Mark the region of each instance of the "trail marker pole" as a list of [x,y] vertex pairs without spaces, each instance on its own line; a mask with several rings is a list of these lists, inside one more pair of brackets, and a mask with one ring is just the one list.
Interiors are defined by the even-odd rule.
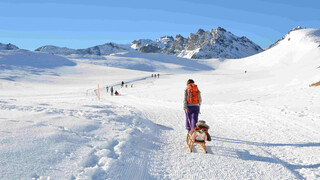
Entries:
[[100,102],[100,96],[99,83],[98,86],[98,99]]

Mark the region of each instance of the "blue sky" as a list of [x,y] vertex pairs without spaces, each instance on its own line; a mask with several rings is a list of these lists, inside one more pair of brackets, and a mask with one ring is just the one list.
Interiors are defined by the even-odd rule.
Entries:
[[109,42],[124,43],[130,43],[134,40],[145,38],[154,39],[166,35],[174,36],[180,34],[185,37],[201,28],[205,30],[209,30],[220,26],[238,36],[246,36],[256,43],[265,48],[283,36],[291,29],[299,25],[305,28],[320,28],[320,0],[308,0],[304,1],[298,0],[163,0],[159,1],[147,0],[92,0],[88,1],[78,0],[0,0],[0,43],[13,43],[21,48],[33,50],[44,45],[53,45],[74,48],[84,48]]

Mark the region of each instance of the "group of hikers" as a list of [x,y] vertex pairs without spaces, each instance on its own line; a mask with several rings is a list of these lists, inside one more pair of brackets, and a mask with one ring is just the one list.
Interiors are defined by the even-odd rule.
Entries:
[[[118,96],[119,94],[119,93],[116,89],[115,91],[113,86],[110,87],[110,92],[111,96],[115,95]],[[122,81],[121,84],[121,88],[126,87],[127,89],[128,85],[123,82],[125,81]],[[156,77],[154,78],[158,77],[159,79],[160,74],[152,74],[151,78],[152,77]],[[106,90],[108,94],[109,88],[109,86],[106,86]],[[133,88],[133,84],[129,85],[132,87],[130,88]]]
[[[123,88],[125,86],[127,89],[128,85],[123,83],[125,82],[123,80],[121,83],[121,88]],[[133,86],[133,84],[131,84],[131,89]]]
[[154,78],[152,77],[157,78],[158,77],[159,79],[160,74],[152,74],[151,77]]
[[[113,89],[115,88],[112,86],[110,88],[110,92],[111,96],[115,95],[116,96],[120,95],[118,91]],[[128,87],[127,84],[123,83],[125,82],[123,80],[121,83],[121,88],[126,87],[127,88]],[[109,86],[106,86],[106,90],[108,94],[109,88]],[[131,84],[131,88],[133,88],[133,84]]]

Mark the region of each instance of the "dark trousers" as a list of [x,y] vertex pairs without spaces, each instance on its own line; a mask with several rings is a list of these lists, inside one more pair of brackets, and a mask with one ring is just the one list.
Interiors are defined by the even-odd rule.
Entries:
[[[199,110],[200,110],[199,106],[188,106],[186,112],[186,129],[190,131],[191,130],[195,128],[198,121]],[[190,124],[189,122],[190,120]]]

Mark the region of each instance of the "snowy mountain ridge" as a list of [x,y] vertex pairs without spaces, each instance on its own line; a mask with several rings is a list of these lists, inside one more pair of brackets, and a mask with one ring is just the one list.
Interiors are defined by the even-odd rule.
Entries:
[[12,44],[11,43],[7,44],[0,43],[0,50],[13,50],[20,49],[18,47]]
[[91,47],[84,49],[73,49],[65,47],[61,47],[49,45],[38,48],[34,51],[46,52],[47,53],[63,55],[79,54],[82,55],[108,55],[114,53],[129,51],[130,51],[130,47],[127,45],[122,45],[110,42],[104,44]]
[[158,53],[158,52],[187,58],[198,59],[223,58],[240,58],[249,56],[263,51],[262,48],[245,37],[238,37],[223,28],[219,27],[216,29],[214,28],[209,31],[204,31],[203,29],[199,29],[195,34],[191,33],[189,37],[185,38],[179,34],[174,38],[170,36],[161,37],[166,39],[168,43],[162,43],[163,41],[159,40],[153,41],[149,39],[145,40],[138,40],[132,42],[132,47],[140,52],[153,53]]
[[199,29],[196,34],[191,33],[189,37],[185,38],[179,34],[175,37],[169,36],[164,36],[155,40],[147,39],[134,40],[131,44],[131,48],[129,45],[124,45],[113,43],[112,42],[84,49],[73,49],[48,45],[49,46],[43,46],[35,50],[36,51],[65,55],[75,54],[79,54],[83,55],[87,54],[92,55],[107,55],[120,52],[135,50],[144,53],[161,53],[185,58],[198,59],[223,58],[240,58],[253,55],[263,51],[261,47],[254,43],[246,37],[239,37],[220,27],[216,29],[214,28],[209,31],[204,31],[203,29]]

